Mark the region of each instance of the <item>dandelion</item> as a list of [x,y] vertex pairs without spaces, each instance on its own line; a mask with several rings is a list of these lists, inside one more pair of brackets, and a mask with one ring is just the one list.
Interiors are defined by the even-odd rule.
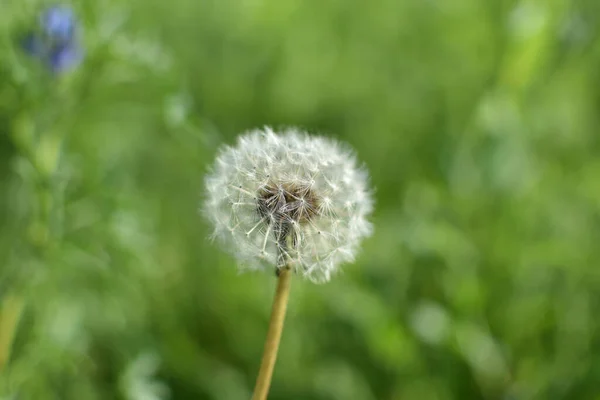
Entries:
[[363,239],[371,234],[372,228],[367,218],[373,207],[367,172],[358,166],[353,152],[341,143],[322,137],[311,136],[294,128],[279,133],[267,128],[249,132],[239,137],[236,146],[222,148],[212,170],[205,180],[207,197],[203,212],[215,227],[213,236],[223,243],[236,257],[242,269],[259,270],[274,269],[279,277],[264,354],[254,399],[266,399],[281,333],[288,295],[290,278],[292,271],[316,283],[328,282],[344,263],[353,261]]
[[206,179],[208,198],[204,208],[205,214],[215,225],[214,236],[219,239],[234,253],[242,268],[258,269],[287,267],[315,282],[327,282],[341,264],[353,260],[362,239],[371,233],[371,225],[366,219],[372,208],[372,200],[368,187],[368,174],[358,166],[352,151],[334,140],[310,136],[292,128],[278,135],[268,128],[263,131],[252,131],[240,137],[236,147],[225,147],[219,154],[212,172]]
[[74,12],[70,7],[64,6],[53,6],[46,9],[39,17],[39,28],[35,31],[30,32],[25,38],[22,44],[25,51],[32,56],[44,62],[53,72],[58,73],[66,71],[78,65],[83,58],[83,52],[78,42],[76,34],[77,28],[77,23]]

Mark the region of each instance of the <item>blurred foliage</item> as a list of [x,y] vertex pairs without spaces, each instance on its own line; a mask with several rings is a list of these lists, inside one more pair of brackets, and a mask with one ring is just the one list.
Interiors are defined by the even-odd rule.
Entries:
[[56,77],[22,51],[19,40],[35,23],[46,2],[33,0],[0,0],[0,387],[1,400],[76,400],[249,399],[259,364],[275,283],[273,276],[237,273],[234,261],[206,240],[210,229],[198,215],[203,176],[218,147],[243,130],[262,125],[298,125],[349,141],[369,168],[376,191],[375,236],[366,242],[360,259],[329,284],[320,286],[295,280],[270,399],[600,399],[600,321],[593,316],[600,304],[600,143],[600,3],[595,0],[408,0],[352,1],[82,0],[71,3],[80,19],[86,59],[77,70]]

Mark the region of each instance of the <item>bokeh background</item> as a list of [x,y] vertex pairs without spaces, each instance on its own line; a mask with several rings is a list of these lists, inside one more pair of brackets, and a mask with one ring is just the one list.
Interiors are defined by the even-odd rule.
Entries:
[[600,399],[600,136],[600,2],[593,0],[380,0],[372,2],[353,0],[106,0],[66,2],[77,14],[84,62],[66,71],[54,72],[23,49],[21,37],[38,26],[40,12],[51,3],[31,0],[0,0],[0,399],[5,400],[84,400],[249,399],[257,373],[276,281],[270,274],[238,274],[234,260],[207,240],[210,228],[197,213],[203,193],[203,178],[220,145],[233,143],[237,134],[253,127],[295,125],[349,142],[369,169],[376,192],[375,235],[366,241],[358,260],[326,286],[294,279],[287,320],[269,399],[309,400]]

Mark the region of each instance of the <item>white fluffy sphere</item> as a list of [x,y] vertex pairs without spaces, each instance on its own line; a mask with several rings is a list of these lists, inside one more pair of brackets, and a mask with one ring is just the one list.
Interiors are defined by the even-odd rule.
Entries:
[[358,166],[352,151],[332,139],[312,136],[293,128],[278,133],[266,128],[249,132],[240,136],[235,147],[227,146],[221,149],[212,170],[205,179],[207,197],[203,212],[214,225],[214,234],[237,258],[242,268],[257,269],[290,267],[314,282],[326,282],[342,263],[353,260],[362,239],[372,234],[372,227],[367,218],[373,207],[367,172]]

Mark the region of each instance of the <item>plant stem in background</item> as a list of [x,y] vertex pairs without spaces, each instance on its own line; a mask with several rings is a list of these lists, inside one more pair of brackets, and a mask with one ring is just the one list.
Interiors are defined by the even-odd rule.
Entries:
[[9,361],[13,340],[15,336],[22,312],[24,305],[23,301],[19,297],[7,296],[0,305],[0,373]]
[[283,328],[284,320],[289,296],[291,276],[291,268],[280,268],[277,287],[272,309],[264,351],[258,376],[252,400],[265,400],[269,390],[280,341]]

